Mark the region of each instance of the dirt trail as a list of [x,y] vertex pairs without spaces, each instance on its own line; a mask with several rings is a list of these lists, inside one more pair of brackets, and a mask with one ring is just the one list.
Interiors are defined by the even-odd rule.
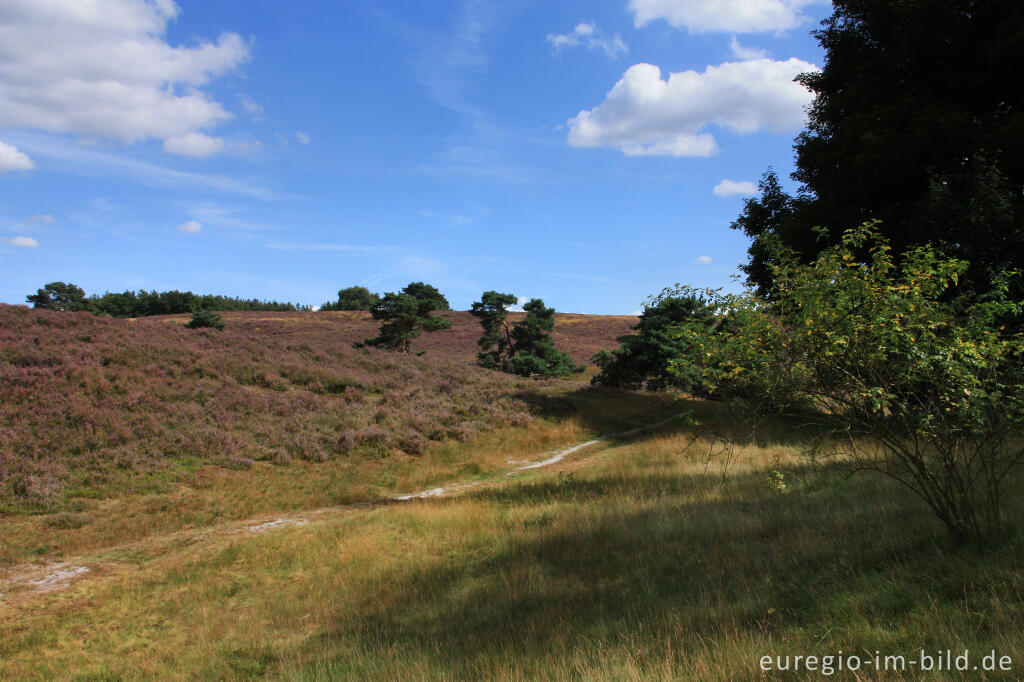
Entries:
[[192,554],[198,549],[222,542],[224,537],[257,534],[294,526],[304,526],[328,516],[364,512],[383,506],[452,495],[468,489],[500,483],[504,478],[558,463],[570,454],[611,439],[627,437],[657,428],[677,419],[679,414],[628,430],[598,437],[557,452],[543,459],[522,463],[501,475],[488,479],[457,483],[420,492],[357,503],[307,510],[294,517],[281,517],[269,519],[265,516],[208,527],[187,529],[159,536],[153,536],[119,546],[103,548],[60,562],[27,563],[0,569],[0,609],[39,595],[66,589],[79,580],[105,575],[138,562],[127,562],[121,557],[136,554],[145,555],[144,564],[158,558],[187,552]]

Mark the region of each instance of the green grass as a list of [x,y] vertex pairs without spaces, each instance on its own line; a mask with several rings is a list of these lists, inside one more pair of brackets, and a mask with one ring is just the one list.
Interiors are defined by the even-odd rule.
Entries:
[[[151,539],[130,562],[110,552],[72,589],[9,604],[0,619],[0,678],[367,679],[533,680],[762,679],[757,660],[764,654],[914,654],[920,649],[967,649],[979,656],[993,649],[1014,659],[1013,680],[1024,670],[1024,544],[1018,539],[995,551],[952,551],[930,511],[882,478],[869,475],[846,478],[808,467],[799,455],[800,434],[775,426],[758,445],[735,445],[723,472],[724,456],[708,457],[713,445],[707,425],[736,426],[720,405],[690,405],[705,427],[701,438],[685,423],[580,451],[553,467],[514,476],[477,476],[490,482],[448,498],[325,512],[304,525],[258,534],[224,532]],[[540,397],[551,416],[571,407],[587,415],[574,423],[576,440],[632,424],[652,406],[625,408],[604,392]],[[86,532],[104,521],[90,513],[90,524],[60,532]],[[552,416],[552,444],[565,440]],[[956,674],[935,674],[926,679],[959,679]],[[779,470],[785,489],[770,475]]]

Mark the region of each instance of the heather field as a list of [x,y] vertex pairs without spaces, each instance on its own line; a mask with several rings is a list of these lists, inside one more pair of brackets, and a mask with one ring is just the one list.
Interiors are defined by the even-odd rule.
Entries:
[[[479,325],[468,313],[448,312],[454,328],[416,340],[414,355],[351,347],[376,332],[369,314],[342,312],[227,313],[225,331],[185,329],[186,315],[124,320],[0,305],[0,424],[0,510],[14,517],[44,514],[56,527],[86,525],[93,507],[114,504],[125,495],[151,496],[157,509],[169,506],[163,497],[239,471],[267,481],[280,478],[311,489],[255,496],[240,490],[237,503],[205,509],[185,506],[156,524],[205,523],[222,516],[238,517],[264,509],[301,507],[368,499],[491,467],[504,460],[462,462],[450,453],[451,445],[494,436],[503,429],[529,426],[550,407],[540,397],[559,382],[526,380],[474,366]],[[555,337],[579,362],[628,331],[635,318],[565,315],[559,318]],[[9,533],[0,543],[0,563],[25,556]]]

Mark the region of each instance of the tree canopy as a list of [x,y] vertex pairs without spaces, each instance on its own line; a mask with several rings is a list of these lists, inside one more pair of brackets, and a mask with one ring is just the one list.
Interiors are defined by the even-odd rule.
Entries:
[[380,295],[369,291],[367,287],[357,286],[352,286],[338,291],[338,299],[333,302],[329,302],[320,306],[321,311],[337,310],[342,311],[370,311],[381,299]]
[[[846,226],[874,219],[898,255],[911,245],[930,241],[972,264],[966,274],[966,287],[982,291],[998,270],[1024,266],[1024,90],[1017,81],[1024,65],[1024,4],[1014,0],[834,0],[834,12],[814,34],[826,53],[824,69],[798,78],[815,94],[807,128],[796,140],[796,170],[792,177],[801,184],[796,197],[785,194],[771,171],[761,181],[761,198],[749,200],[734,226],[754,238],[746,270],[750,283],[767,292],[772,283],[765,242],[776,239],[807,263],[825,246],[838,243]],[[818,241],[814,226],[827,227],[828,238]]]
[[51,282],[35,294],[27,296],[27,301],[37,308],[69,311],[86,310],[95,314],[126,318],[159,315],[188,313],[197,309],[225,311],[293,311],[302,309],[296,304],[213,295],[198,295],[188,291],[127,291],[120,293],[107,292],[101,295],[85,296],[84,290],[73,284],[61,282]]
[[448,301],[435,287],[421,282],[412,282],[397,293],[386,292],[378,303],[372,307],[371,313],[374,319],[382,321],[378,336],[363,342],[367,345],[408,353],[412,339],[420,337],[421,331],[435,331],[451,328],[451,321],[443,317],[430,315],[433,311],[450,309]]
[[721,321],[709,304],[708,293],[677,285],[648,300],[638,323],[634,328],[638,332],[628,337],[617,350],[601,352],[593,359],[603,371],[592,379],[593,384],[624,390],[641,389],[660,390],[670,386],[699,392],[699,380],[687,379],[677,373],[669,374],[670,364],[689,353],[685,340],[678,332],[678,325],[692,323],[707,327],[709,331],[718,327]]

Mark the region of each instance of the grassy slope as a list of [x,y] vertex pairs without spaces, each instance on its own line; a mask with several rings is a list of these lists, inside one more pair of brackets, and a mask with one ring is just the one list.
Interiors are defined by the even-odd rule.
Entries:
[[[287,467],[260,460],[243,469],[177,459],[97,483],[102,495],[63,500],[78,511],[0,517],[0,539],[8,566],[34,555],[91,569],[66,589],[43,595],[10,583],[0,588],[0,679],[153,677],[331,679],[754,679],[764,653],[913,653],[917,648],[991,650],[1014,657],[1014,680],[1024,664],[1024,548],[1018,540],[994,554],[948,553],[938,526],[923,507],[875,476],[840,479],[808,468],[799,457],[802,435],[777,425],[762,444],[723,450],[719,434],[732,432],[734,419],[718,405],[673,401],[665,397],[584,390],[578,382],[518,382],[465,366],[473,351],[469,327],[463,326],[454,365],[439,375],[437,356],[361,366],[338,363],[327,371],[375,385],[406,371],[418,380],[465,379],[471,390],[453,392],[452,405],[486,398],[501,404],[465,438],[433,441],[416,457],[394,449],[372,455],[361,445],[320,462],[295,457]],[[319,317],[228,315],[233,347],[248,343],[273,350],[275,357],[247,357],[263,371],[281,379],[306,353],[329,353],[360,362],[344,348],[368,326],[346,314]],[[124,322],[81,319],[54,334],[65,342],[40,351],[6,343],[0,349],[51,357],[100,357],[117,345],[103,334],[128,335],[142,360],[125,379],[152,381],[152,370],[187,366],[193,350],[172,319]],[[692,420],[579,451],[557,465],[506,477],[510,459],[541,458],[545,452],[683,410]],[[209,345],[200,359],[225,392],[248,391],[271,400],[301,392],[311,415],[338,396],[323,396],[290,380],[287,392],[232,381],[232,355]],[[482,483],[450,497],[402,503],[349,504],[462,479]],[[609,335],[610,321],[581,319],[576,351],[578,360]],[[254,535],[245,526],[285,516],[310,522]],[[43,368],[36,379],[87,376],[24,363],[21,369]],[[162,477],[166,484],[138,490],[128,483]],[[190,386],[164,378],[165,397]],[[771,484],[768,474],[777,469],[784,475],[785,491]],[[391,415],[401,425],[417,396]],[[514,426],[504,416],[522,413],[531,417]]]
[[[792,434],[779,434],[760,447],[744,446],[732,451],[727,472],[709,432],[678,424],[640,437],[577,453],[557,466],[495,481],[446,499],[324,511],[307,524],[259,534],[226,532],[138,546],[130,557],[111,553],[94,557],[94,573],[63,592],[8,605],[0,630],[0,676],[21,678],[150,676],[187,678],[390,679],[757,679],[757,659],[765,653],[914,653],[918,648],[992,650],[1024,661],[1024,577],[1019,569],[1024,550],[1019,542],[993,554],[949,553],[929,512],[875,477],[839,479],[803,466]],[[690,405],[706,421],[729,419],[714,406]],[[779,491],[765,475],[780,469],[788,486]]]

